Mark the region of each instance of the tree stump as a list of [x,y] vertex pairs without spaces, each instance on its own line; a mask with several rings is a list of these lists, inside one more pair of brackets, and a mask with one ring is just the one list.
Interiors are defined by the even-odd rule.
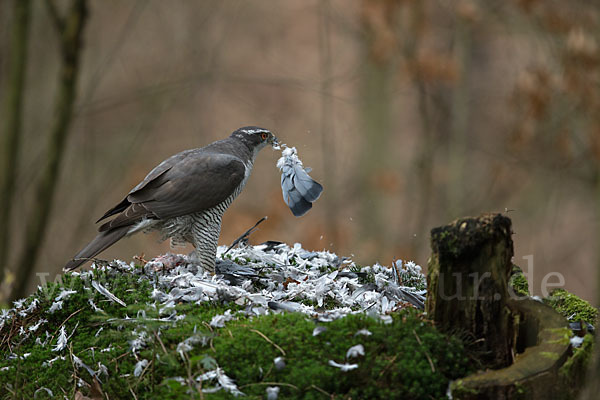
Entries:
[[442,227],[431,230],[431,241],[432,253],[427,274],[428,290],[426,309],[429,317],[439,328],[458,333],[468,333],[480,347],[483,362],[487,368],[501,368],[511,364],[516,332],[510,312],[507,306],[508,292],[508,280],[512,268],[513,244],[511,237],[511,220],[501,214],[485,214],[477,218],[462,218]]

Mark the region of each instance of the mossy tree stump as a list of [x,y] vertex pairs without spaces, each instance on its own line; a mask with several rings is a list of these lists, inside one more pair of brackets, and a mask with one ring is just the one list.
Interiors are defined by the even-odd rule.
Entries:
[[575,398],[577,389],[572,387],[573,382],[580,382],[586,365],[583,356],[569,358],[571,353],[570,339],[571,335],[566,319],[548,306],[525,295],[517,295],[508,285],[512,264],[513,248],[510,219],[498,214],[487,214],[476,218],[463,218],[443,227],[432,230],[432,256],[429,262],[427,312],[439,328],[458,333],[468,333],[479,347],[476,352],[484,367],[476,373],[456,380],[450,386],[451,395],[458,400],[482,400],[521,399],[542,400]]
[[431,233],[432,255],[430,259],[427,277],[428,284],[427,311],[430,318],[442,329],[461,333],[467,331],[481,347],[482,355],[481,359],[487,368],[502,368],[512,363],[512,351],[515,339],[514,325],[509,310],[506,305],[508,296],[508,280],[512,268],[513,244],[511,237],[511,219],[499,214],[485,214],[479,217],[459,219],[446,226],[433,229]]

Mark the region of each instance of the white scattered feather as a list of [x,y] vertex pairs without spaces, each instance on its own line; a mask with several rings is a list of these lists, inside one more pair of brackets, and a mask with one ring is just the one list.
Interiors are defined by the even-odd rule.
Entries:
[[134,375],[135,377],[139,377],[142,373],[144,369],[148,365],[149,361],[145,359],[141,359],[143,360],[138,361],[135,366],[134,369]]
[[227,309],[224,314],[217,315],[212,318],[210,324],[212,327],[221,328],[225,326],[225,322],[227,322],[235,318],[231,313],[231,309]]
[[13,303],[15,309],[17,310],[23,308],[24,304],[25,303],[27,299],[25,298],[21,298],[23,299],[15,300]]
[[267,400],[277,400],[280,389],[279,387],[275,386],[273,387],[267,387],[266,390]]
[[148,338],[148,334],[147,332],[143,330],[139,332],[138,333],[135,329],[132,331],[132,335],[136,336],[135,338],[129,341],[130,346],[130,350],[135,354],[138,351],[146,347],[147,342]]
[[41,325],[48,322],[47,320],[42,318],[43,319],[37,320],[39,321],[35,324],[29,327],[28,329],[30,332],[34,332],[38,330]]
[[365,336],[371,336],[372,334],[368,329],[364,329],[364,328],[356,332],[354,336],[362,335]]
[[61,351],[65,349],[63,348],[66,348],[68,341],[67,335],[65,330],[65,326],[64,325],[60,327],[59,337],[58,335],[56,346],[51,350],[54,351]]
[[14,311],[14,309],[6,309],[2,308],[4,309],[0,309],[0,330],[4,327],[5,323],[11,319],[12,318],[12,314]]
[[582,337],[576,336],[572,336],[570,340],[571,345],[576,348],[581,346],[581,345],[583,342],[584,338]]
[[73,361],[76,367],[80,368],[84,368],[92,377],[96,376],[96,374],[94,370],[92,369],[80,359],[80,358],[73,354],[72,357],[73,357]]
[[53,392],[48,388],[44,387],[39,387],[34,393],[34,399],[37,398],[37,393],[43,390],[44,391],[46,392],[49,397],[53,398],[54,396]]
[[195,344],[200,343],[204,346],[208,343],[208,338],[204,336],[198,335],[193,335],[182,342],[178,343],[176,350],[180,355],[182,359],[185,359],[184,354],[192,350]]
[[303,165],[297,154],[297,151],[295,147],[288,147],[284,144],[281,145],[285,147],[282,151],[282,157],[279,158],[276,165],[278,169],[282,169],[286,163],[291,164],[297,164],[301,166]]
[[286,365],[284,357],[279,356],[274,359],[274,364],[277,370],[282,370]]
[[345,372],[358,368],[358,364],[346,364],[348,363],[342,364],[338,363],[332,360],[329,360],[328,362],[330,366],[337,367],[335,368],[340,368],[342,372]]
[[93,311],[98,312],[104,313],[104,312],[101,308],[97,307],[93,300],[90,298],[88,301]]
[[94,289],[96,289],[99,293],[103,295],[109,299],[125,307],[127,303],[125,303],[114,295],[98,282],[96,281],[92,281],[92,285]]
[[68,299],[71,295],[77,293],[76,291],[72,290],[67,290],[63,288],[59,294],[55,299],[55,301],[60,301]]
[[63,305],[63,301],[54,301],[51,306],[48,310],[48,313],[53,314],[55,311],[60,310],[62,309]]
[[18,315],[22,317],[25,317],[35,310],[39,304],[39,300],[36,298],[34,298],[28,307],[22,310],[18,311]]
[[315,327],[313,330],[312,334],[313,336],[317,336],[322,333],[326,331],[327,329],[327,327],[318,325],[320,326]]
[[358,345],[353,346],[348,349],[346,354],[346,358],[355,358],[359,356],[364,356],[365,354],[364,346],[362,344],[358,344]]
[[98,364],[98,368],[95,372],[97,376],[103,375],[108,376],[108,368],[103,364],[98,361],[97,366]]
[[240,391],[235,384],[233,380],[226,375],[221,368],[218,367],[214,370],[209,371],[201,375],[196,378],[197,381],[217,380],[218,383],[216,387],[210,388],[203,388],[202,391],[206,393],[211,393],[220,390],[221,388],[234,395],[234,397],[246,395]]

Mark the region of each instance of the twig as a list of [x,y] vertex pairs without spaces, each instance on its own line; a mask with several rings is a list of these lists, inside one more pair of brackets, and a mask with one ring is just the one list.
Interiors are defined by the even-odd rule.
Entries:
[[154,334],[165,354],[169,354],[168,353],[162,341],[156,331],[153,331]]
[[331,394],[322,389],[317,386],[313,384],[308,387],[309,389],[312,388],[328,396],[332,399],[334,399],[334,395]]
[[[433,362],[428,353],[426,349],[423,349],[425,355],[430,365],[432,372],[435,372],[435,368]],[[414,329],[413,328],[413,332],[420,346],[422,346],[422,343],[419,337]]]
[[128,355],[129,353],[130,355],[129,351],[127,352],[122,354],[113,359],[114,362],[118,361],[119,359],[124,357]]
[[73,392],[74,394],[77,390],[77,379],[78,377],[76,368],[74,363],[72,349],[72,343],[70,343],[69,346],[69,355],[71,363],[73,367],[73,375],[74,387]]
[[188,357],[186,353],[182,353],[186,366],[186,370],[188,379],[188,385],[192,391],[195,389],[197,391],[199,390],[192,376],[191,371],[191,362]]
[[259,220],[255,225],[246,231],[246,232],[236,239],[234,241],[231,245],[223,254],[224,255],[228,253],[231,249],[241,242],[246,241],[249,239],[249,235],[256,229],[259,224],[268,219],[268,218],[269,217],[265,216]]
[[255,329],[251,329],[249,330],[258,334],[275,347],[281,352],[283,356],[286,356],[286,354],[284,350],[265,335],[261,332]]
[[[216,350],[213,345],[213,339],[212,336],[209,342],[209,345],[212,350],[212,351],[216,353]],[[205,321],[203,321],[203,324],[209,329],[212,334],[213,332],[213,330],[211,326]]]
[[81,309],[77,310],[71,314],[58,326],[56,331],[54,335],[53,334],[50,340],[51,341],[53,340],[56,334],[65,323],[72,317],[84,309],[85,308],[79,308]]
[[148,261],[144,259],[145,255],[143,252],[140,256],[136,255],[133,258],[133,259],[142,263],[142,266],[145,266],[148,262]]
[[390,367],[392,366],[399,355],[400,354],[396,354],[388,363],[382,370],[379,375],[378,378],[381,378]]

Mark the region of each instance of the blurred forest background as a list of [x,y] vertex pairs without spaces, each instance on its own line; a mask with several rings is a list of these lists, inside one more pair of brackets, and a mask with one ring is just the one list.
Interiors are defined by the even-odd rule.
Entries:
[[[298,148],[300,157],[326,189],[306,216],[296,219],[282,201],[276,161],[280,153],[266,149],[260,154],[247,187],[225,215],[220,244],[229,244],[264,215],[270,217],[250,239],[254,243],[270,240],[301,242],[306,249],[329,249],[363,264],[390,264],[393,258],[411,259],[426,267],[429,251],[429,230],[459,217],[507,210],[513,221],[516,263],[527,269],[526,256],[533,255],[530,283],[535,294],[540,294],[541,279],[551,271],[565,275],[565,288],[594,301],[594,277],[600,258],[600,2],[579,0],[199,0],[55,0],[0,1],[0,92],[2,148],[0,212],[0,266],[5,273],[4,297],[17,271],[27,271],[30,290],[40,283],[38,272],[53,280],[67,260],[95,235],[94,221],[122,198],[151,168],[172,154],[223,138],[242,125],[259,125],[273,130],[281,141]],[[147,259],[169,250],[167,243],[157,243],[157,235],[138,235],[120,242],[99,257],[129,260],[138,253]]]

